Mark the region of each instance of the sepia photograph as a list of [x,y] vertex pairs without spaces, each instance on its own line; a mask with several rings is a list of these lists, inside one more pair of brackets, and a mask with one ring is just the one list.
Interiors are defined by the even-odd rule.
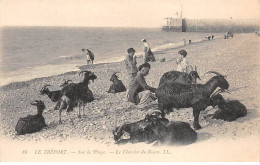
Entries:
[[260,162],[260,156],[260,0],[99,0],[0,0],[0,162],[7,162]]

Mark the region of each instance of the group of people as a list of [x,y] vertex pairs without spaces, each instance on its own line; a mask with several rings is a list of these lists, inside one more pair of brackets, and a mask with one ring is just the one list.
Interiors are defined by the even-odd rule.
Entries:
[[[133,103],[137,105],[138,108],[143,108],[150,105],[151,103],[157,99],[154,94],[156,90],[156,88],[149,86],[146,82],[145,78],[149,73],[151,66],[148,62],[153,61],[155,61],[154,55],[153,55],[147,42],[144,38],[142,41],[144,43],[145,49],[144,63],[142,64],[137,68],[137,64],[136,57],[135,55],[134,57],[135,51],[133,48],[129,48],[127,51],[128,54],[125,59],[125,64],[128,76],[128,82],[127,99],[128,101]],[[188,63],[186,59],[187,53],[185,50],[181,50],[178,52],[181,56],[181,58],[176,60],[177,68],[176,70],[182,72],[187,72],[186,68],[187,70]]]
[[[146,107],[146,106],[150,105],[150,103],[156,100],[156,98],[154,94],[156,89],[152,87],[147,84],[145,78],[149,73],[151,66],[148,62],[154,62],[155,60],[154,54],[152,53],[151,49],[146,40],[147,39],[142,39],[141,41],[143,42],[144,46],[144,60],[142,65],[140,65],[137,69],[137,63],[135,53],[135,49],[130,47],[127,51],[128,54],[124,60],[128,76],[128,81],[127,100],[137,105],[137,107],[142,108]],[[176,70],[182,72],[187,72],[188,64],[187,60],[186,59],[187,53],[185,50],[181,50],[177,53],[181,55],[181,57],[180,58],[176,60],[177,67]],[[86,49],[82,49],[82,52],[85,53],[87,61],[87,65],[92,64],[93,64],[94,59],[94,55],[90,50]]]

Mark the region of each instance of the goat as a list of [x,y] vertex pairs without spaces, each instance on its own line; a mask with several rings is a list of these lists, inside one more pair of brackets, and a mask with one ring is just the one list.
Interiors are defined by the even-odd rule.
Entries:
[[119,80],[117,75],[115,74],[118,72],[114,72],[111,77],[110,80],[110,81],[114,82],[113,83],[110,87],[108,91],[108,93],[113,93],[124,92],[126,91],[126,87],[124,85],[121,80]]
[[40,94],[42,95],[46,95],[45,94],[49,97],[52,102],[57,102],[59,100],[60,96],[60,94],[61,90],[54,91],[50,91],[47,87],[48,86],[52,86],[50,85],[44,85],[44,87],[40,90]]
[[217,119],[221,119],[225,121],[233,121],[240,117],[243,117],[247,115],[247,108],[241,103],[237,100],[229,100],[221,104],[218,105],[219,109],[214,113],[213,118]]
[[177,109],[184,108],[188,108],[192,107],[193,109],[194,123],[193,122],[194,129],[200,129],[201,127],[199,123],[199,117],[200,111],[205,110],[210,104],[210,97],[217,87],[219,87],[222,89],[227,89],[229,88],[229,84],[225,78],[225,76],[223,76],[217,72],[211,71],[207,73],[215,73],[216,75],[209,80],[204,84],[193,84],[189,85],[177,83],[165,83],[160,86],[157,89],[155,93],[157,98],[158,98],[158,105],[159,109],[162,113],[162,117],[165,117],[165,112],[167,113],[171,112],[173,108]]
[[[129,142],[133,143],[140,142],[144,142],[148,140],[148,136],[149,136],[149,140],[150,142],[154,141],[153,134],[149,128],[149,130],[147,129],[149,125],[151,125],[154,120],[154,118],[153,114],[157,112],[155,110],[154,112],[145,116],[145,119],[132,123],[126,123],[120,126],[115,128],[117,129],[113,130],[114,139],[117,144],[124,144]],[[161,118],[156,121],[159,122],[162,124],[167,125],[167,124],[169,121],[168,120],[164,118]],[[130,139],[121,139],[121,138],[124,133],[128,133],[130,137],[128,138]],[[159,112],[161,113],[160,110]]]
[[[119,127],[118,126],[114,132],[113,130],[114,140],[115,140],[117,144],[124,144],[129,142],[133,143],[140,142],[146,142],[151,143],[155,141],[159,141],[160,144],[190,144],[196,141],[197,137],[197,133],[192,129],[188,123],[182,122],[168,122],[170,121],[164,118],[160,118],[157,114],[157,116],[150,114],[152,115],[146,115],[145,119],[133,123],[125,124]],[[128,133],[130,137],[128,138],[130,139],[121,139],[121,137],[124,133]]]
[[[49,97],[52,102],[57,102],[60,98],[61,90],[51,91],[46,87],[48,86],[52,86],[50,85],[44,85],[44,87],[40,90],[40,94],[42,95],[46,95],[45,94]],[[70,80],[65,80],[64,83],[61,84],[60,87],[63,87],[69,84],[69,82],[73,82]],[[59,109],[56,107],[59,107],[59,104],[56,104],[55,108],[54,106],[54,110],[55,110]]]
[[197,79],[201,79],[200,78],[196,70],[195,71],[191,71],[189,74],[184,72],[174,71],[170,71],[163,74],[160,80],[159,85],[160,86],[165,83],[170,83],[168,82],[176,83],[187,84],[187,85],[191,84],[195,84],[197,83]]
[[162,145],[185,145],[193,143],[197,140],[197,133],[191,128],[189,123],[177,121],[178,122],[169,122],[166,126],[156,120],[156,121],[149,125],[148,129],[151,129],[153,133],[152,140],[153,141],[157,140],[157,146],[158,144],[158,143]]
[[224,90],[218,90],[215,95],[212,96],[211,100],[211,104],[213,107],[218,106],[218,109],[212,116],[213,119],[221,119],[225,121],[233,121],[240,117],[243,117],[247,115],[247,108],[241,103],[237,100],[225,100],[222,95],[221,95],[218,93],[225,92],[229,92]]
[[16,125],[15,130],[19,136],[24,134],[37,132],[41,130],[43,130],[41,129],[47,126],[44,118],[42,115],[43,111],[45,108],[45,107],[44,103],[40,100],[36,100],[32,102],[29,104],[36,106],[37,106],[37,114],[35,115],[28,115],[27,117],[21,118],[18,121]]
[[79,72],[79,76],[80,75],[84,72],[85,72],[83,81],[79,83],[72,83],[65,86],[61,89],[61,93],[59,102],[62,102],[60,103],[59,112],[59,122],[61,125],[61,113],[63,109],[66,109],[68,115],[71,122],[73,122],[72,121],[69,115],[69,112],[73,111],[73,108],[77,106],[79,107],[78,112],[78,116],[80,119],[81,115],[81,106],[83,106],[83,116],[85,115],[84,108],[85,108],[85,104],[94,100],[93,94],[91,90],[89,89],[88,85],[90,80],[94,81],[97,77],[95,74],[89,71],[83,71]]

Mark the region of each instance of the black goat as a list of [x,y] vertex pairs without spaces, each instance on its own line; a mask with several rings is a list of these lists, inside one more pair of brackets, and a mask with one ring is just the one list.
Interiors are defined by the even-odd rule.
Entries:
[[[61,113],[63,109],[66,109],[68,117],[70,111],[73,111],[73,108],[77,106],[79,107],[78,112],[78,116],[80,119],[81,115],[81,106],[83,106],[83,115],[85,115],[84,108],[85,108],[85,104],[94,100],[93,94],[91,90],[89,89],[88,85],[90,80],[94,81],[97,77],[95,74],[89,71],[83,71],[79,72],[79,76],[80,75],[84,72],[85,72],[83,81],[79,83],[72,83],[65,86],[61,89],[61,93],[59,102],[62,102],[60,103],[59,114],[59,123],[61,123]],[[70,117],[69,116],[71,122],[72,121]]]
[[185,145],[190,144],[195,142],[197,138],[197,133],[191,128],[189,123],[183,122],[178,122],[180,121],[174,122],[169,122],[166,126],[163,124],[157,121],[150,125],[149,125],[148,129],[151,129],[153,133],[152,139],[153,138],[155,138],[151,141],[158,140],[159,144],[162,145]]
[[[49,97],[52,102],[56,102],[60,99],[61,91],[62,90],[51,91],[46,87],[48,86],[52,86],[50,85],[44,85],[44,87],[40,90],[40,94],[42,95],[46,95],[45,94]],[[73,82],[70,80],[65,80],[64,83],[61,84],[60,87],[63,87],[69,84],[69,82]],[[57,110],[59,106],[59,104],[56,104],[55,108],[54,106],[54,110]]]
[[240,117],[243,117],[247,115],[247,108],[241,103],[237,100],[225,100],[222,95],[218,94],[221,92],[227,92],[229,91],[224,91],[218,90],[211,98],[211,104],[213,107],[218,106],[219,110],[216,111],[212,116],[213,116],[212,118],[225,120],[226,121],[233,121]]
[[194,84],[188,85],[177,83],[165,83],[160,86],[157,89],[155,93],[157,98],[158,98],[158,105],[159,109],[162,113],[162,117],[165,117],[165,112],[167,113],[171,112],[173,108],[179,109],[182,108],[188,108],[192,107],[193,109],[194,123],[193,122],[194,129],[200,129],[201,127],[199,123],[199,117],[200,111],[205,110],[210,104],[210,97],[217,87],[219,87],[222,89],[228,89],[230,84],[226,81],[225,77],[220,74],[216,72],[211,71],[207,73],[214,73],[217,75],[213,77],[210,80],[204,84]]
[[221,104],[224,104],[226,101],[222,95],[219,93],[226,92],[230,93],[228,90],[220,89],[216,91],[210,96],[210,106],[214,107]]
[[114,82],[113,83],[110,87],[108,91],[108,93],[113,93],[124,92],[126,91],[126,87],[124,85],[121,80],[119,80],[117,75],[115,74],[118,72],[114,72],[116,73],[113,73],[110,79],[110,81]]
[[45,123],[45,120],[43,116],[42,115],[43,111],[45,108],[45,107],[44,103],[40,100],[36,100],[32,102],[29,104],[36,106],[37,106],[37,114],[35,115],[28,115],[27,117],[21,118],[19,119],[17,124],[15,128],[15,132],[16,131],[18,135],[22,135],[24,134],[37,132],[41,130],[43,128],[47,126]]
[[241,103],[237,100],[229,100],[222,104],[220,104],[218,105],[219,109],[214,113],[213,118],[217,119],[221,119],[227,121],[233,121],[240,117],[243,117],[247,115],[247,108]]
[[[169,122],[169,120],[153,115],[146,115],[145,119],[133,123],[125,124],[119,127],[117,127],[115,131],[113,131],[114,136],[114,140],[115,140],[117,144],[124,144],[129,142],[133,143],[140,142],[146,142],[151,143],[155,141],[159,141],[159,144],[167,145],[190,144],[196,141],[197,137],[197,133],[192,129],[188,123],[182,122]],[[128,133],[130,137],[128,138],[130,139],[121,139],[121,137],[124,133]]]
[[[153,112],[152,114],[146,115],[145,119],[132,123],[126,123],[118,127],[117,126],[115,130],[113,130],[114,139],[117,144],[124,144],[129,142],[133,143],[140,142],[147,142],[145,141],[153,142],[155,139],[155,135],[149,127],[154,121],[156,119],[156,121],[164,125],[167,125],[169,121],[166,119],[165,118],[155,119],[158,118],[156,117],[154,118]],[[130,137],[128,138],[130,139],[121,139],[121,138],[124,133],[128,133]]]
[[60,94],[61,90],[54,91],[50,91],[47,87],[48,86],[52,86],[50,85],[44,85],[44,87],[40,90],[40,94],[42,95],[46,95],[45,94],[49,97],[52,102],[57,102],[59,100],[60,96]]
[[160,86],[165,83],[170,83],[170,82],[174,83],[187,84],[187,85],[191,84],[195,84],[197,83],[197,79],[201,79],[200,78],[197,72],[198,71],[191,71],[189,74],[184,72],[174,71],[170,71],[165,73],[164,73],[160,80],[159,85]]

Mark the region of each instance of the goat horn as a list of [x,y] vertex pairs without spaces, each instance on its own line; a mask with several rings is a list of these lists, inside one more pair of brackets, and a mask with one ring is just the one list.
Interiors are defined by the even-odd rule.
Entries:
[[230,94],[230,91],[227,89],[222,89],[221,92],[226,92]]
[[31,103],[29,104],[34,105],[38,104],[39,101],[37,100],[32,101]]
[[43,88],[47,87],[48,86],[52,86],[48,84],[46,84],[46,86],[45,84]]
[[80,75],[84,72],[88,72],[86,71],[80,71],[79,74]]
[[212,93],[210,97],[214,97],[216,95],[220,93],[221,89],[220,89],[216,90],[216,91]]
[[154,110],[147,115],[151,115],[157,112],[160,113],[162,112],[159,110]]
[[115,134],[116,136],[121,132],[123,127],[125,124],[123,124],[117,129],[119,130],[115,130]]
[[209,71],[205,74],[212,73],[213,73],[217,75],[217,76],[221,76],[226,77],[224,76],[219,73],[215,71]]
[[48,86],[52,86],[48,84],[46,85],[44,85],[41,90],[42,91]]
[[230,94],[230,91],[226,89],[218,89],[217,91],[213,93],[210,97],[213,97],[220,93],[225,92],[226,92]]
[[121,72],[116,71],[118,72],[114,72],[113,74],[116,74]]

